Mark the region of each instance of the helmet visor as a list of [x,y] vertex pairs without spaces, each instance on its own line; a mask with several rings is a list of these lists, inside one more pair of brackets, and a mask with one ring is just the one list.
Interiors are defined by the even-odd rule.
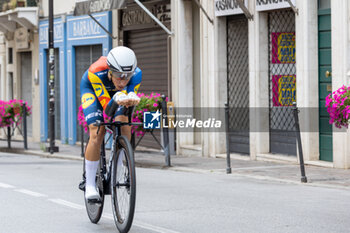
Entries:
[[134,72],[124,72],[114,71],[110,71],[113,77],[118,78],[124,80],[129,80],[134,74]]

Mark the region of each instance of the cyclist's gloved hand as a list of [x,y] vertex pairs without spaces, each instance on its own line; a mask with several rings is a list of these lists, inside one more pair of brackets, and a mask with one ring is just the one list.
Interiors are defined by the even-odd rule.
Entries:
[[140,98],[137,96],[135,92],[129,92],[128,94],[129,102],[129,106],[133,106],[138,105],[139,101],[140,103]]
[[126,106],[126,105],[128,102],[128,97],[125,93],[121,92],[118,92],[114,94],[113,99],[118,105]]

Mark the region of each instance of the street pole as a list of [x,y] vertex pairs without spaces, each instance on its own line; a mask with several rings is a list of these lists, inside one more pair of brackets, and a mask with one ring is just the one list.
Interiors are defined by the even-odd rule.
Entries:
[[225,122],[226,140],[226,161],[227,165],[226,172],[227,174],[231,174],[232,172],[230,156],[229,138],[229,104],[227,103],[225,103]]
[[[167,127],[164,127],[162,128],[163,132],[163,138],[164,146],[165,160],[166,166],[169,167],[171,166],[171,162],[169,146],[169,132]],[[161,102],[162,109],[162,113],[163,121],[168,123],[168,119],[167,106],[166,99],[165,95],[162,95],[162,104]]]
[[299,155],[299,159],[301,175],[301,182],[303,183],[307,183],[307,178],[305,172],[305,168],[303,154],[302,146],[300,129],[298,113],[299,113],[297,106],[295,101],[293,104],[293,110],[295,122],[295,130],[297,139]]
[[55,120],[54,111],[54,104],[55,100],[54,95],[54,83],[55,79],[54,75],[55,73],[55,69],[54,62],[55,64],[54,47],[54,39],[53,35],[54,30],[53,19],[53,0],[49,0],[49,31],[48,29],[49,36],[48,34],[49,42],[49,68],[50,72],[49,83],[49,124],[50,136],[49,134],[50,140],[50,144],[48,148],[46,148],[46,151],[50,152],[52,155],[54,152],[58,152],[58,147],[55,146],[55,128],[54,124]]

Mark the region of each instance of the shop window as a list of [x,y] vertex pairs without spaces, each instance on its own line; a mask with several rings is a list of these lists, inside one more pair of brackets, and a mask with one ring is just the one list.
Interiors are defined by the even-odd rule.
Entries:
[[9,47],[11,48],[8,48],[8,64],[13,64],[13,48]]
[[319,9],[329,9],[331,8],[331,4],[330,2],[332,1],[328,0],[319,0],[318,5],[319,5]]
[[9,99],[13,99],[13,72],[9,72],[8,75],[8,86],[9,84],[8,89],[8,97]]

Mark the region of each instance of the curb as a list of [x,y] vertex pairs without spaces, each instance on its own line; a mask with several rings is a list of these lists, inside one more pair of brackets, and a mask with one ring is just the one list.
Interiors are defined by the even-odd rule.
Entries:
[[298,185],[303,186],[319,187],[324,188],[336,189],[349,190],[350,192],[350,187],[338,185],[326,184],[313,183],[311,182],[306,183],[302,183],[299,181],[287,179],[283,179],[267,176],[261,176],[237,173],[227,174],[226,173],[225,169],[218,169],[208,170],[192,168],[180,167],[172,167],[167,169],[169,170],[183,172],[191,172],[195,173],[208,174],[225,175],[237,177],[243,177],[252,179],[256,180],[271,181],[281,183]]
[[[163,167],[153,166],[151,167],[139,165],[137,167],[154,169],[161,170],[168,170],[178,172],[188,172],[200,174],[208,174],[223,175],[235,177],[243,177],[253,179],[255,180],[270,181],[281,183],[298,185],[305,186],[326,188],[335,189],[350,190],[350,187],[338,185],[326,184],[314,183],[310,182],[306,183],[302,183],[299,181],[287,179],[283,179],[267,176],[262,176],[237,173],[226,174],[226,169],[203,169],[187,167],[171,166],[173,167]],[[80,161],[83,161],[83,158],[77,156],[67,155],[57,155],[44,152],[41,152],[30,150],[13,149],[1,148],[0,153],[8,153],[15,154],[20,153],[26,155],[39,156],[45,158],[51,158]]]
[[47,152],[42,152],[30,150],[12,149],[6,149],[2,148],[1,150],[0,148],[0,152],[6,153],[19,154],[19,153],[22,154],[27,155],[38,156],[46,158],[50,158],[63,159],[70,160],[83,161],[83,158],[76,156],[60,154],[62,155],[52,154],[51,154]]

